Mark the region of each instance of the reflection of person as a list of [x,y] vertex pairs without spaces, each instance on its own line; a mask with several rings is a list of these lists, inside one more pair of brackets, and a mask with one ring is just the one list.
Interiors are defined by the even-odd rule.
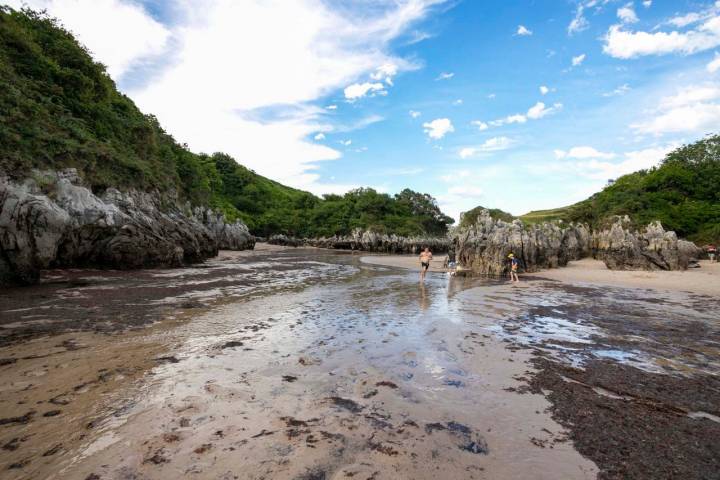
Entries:
[[426,311],[429,306],[429,301],[425,285],[424,283],[420,283],[420,309],[424,311],[425,309]]
[[707,246],[707,252],[711,263],[715,261],[717,250],[716,246],[712,244],[711,244]]
[[429,268],[432,258],[432,254],[429,248],[425,247],[423,251],[420,255],[419,258],[421,266],[420,279],[424,280],[426,272]]
[[507,256],[510,260],[510,278],[511,282],[519,282],[519,279],[517,274],[518,268],[518,261],[515,257],[513,253],[511,253]]

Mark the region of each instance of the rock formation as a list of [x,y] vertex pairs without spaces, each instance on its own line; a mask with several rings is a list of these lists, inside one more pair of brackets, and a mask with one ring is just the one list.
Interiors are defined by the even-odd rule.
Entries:
[[525,226],[521,221],[506,222],[502,220],[492,218],[486,209],[478,217],[474,225],[456,232],[454,240],[456,244],[456,254],[459,270],[468,270],[476,274],[491,275],[503,275],[509,267],[508,254],[512,252],[519,260],[521,268],[528,273],[543,268],[553,268],[566,265],[568,261],[578,259],[590,254],[590,232],[585,225],[570,225],[562,227],[558,224],[545,223],[540,225]]
[[325,237],[310,239],[299,239],[282,235],[276,235],[269,238],[268,242],[272,244],[298,247],[299,246],[312,246],[312,247],[385,253],[406,254],[415,254],[420,252],[422,248],[427,247],[437,253],[447,252],[450,242],[449,238],[445,237],[436,238],[428,237],[406,237],[394,235],[390,235],[356,229],[350,235],[342,236]]
[[691,242],[678,239],[675,232],[664,230],[660,222],[654,222],[646,226],[644,231],[633,231],[630,226],[630,219],[626,217],[616,217],[609,229],[594,233],[592,243],[595,257],[604,261],[607,267],[614,270],[678,270],[687,269],[692,262],[696,262],[702,252]]
[[0,178],[0,284],[31,283],[37,281],[41,269],[52,267],[80,266],[123,269],[165,266],[176,266],[199,261],[217,254],[219,248],[242,249],[254,248],[254,240],[245,225],[239,222],[227,224],[222,216],[208,209],[180,207],[173,195],[133,191],[123,192],[110,188],[99,198],[83,185],[73,168],[58,172],[35,172],[35,178],[18,184]]
[[666,232],[658,222],[650,223],[643,232],[632,231],[628,217],[617,218],[609,228],[591,233],[587,226],[580,224],[546,223],[535,225],[526,225],[518,219],[511,222],[493,219],[488,211],[483,211],[473,226],[456,231],[453,241],[457,246],[457,258],[459,269],[477,274],[492,275],[502,275],[507,273],[509,267],[508,254],[512,252],[519,259],[521,269],[527,272],[533,272],[543,268],[554,268],[566,265],[568,261],[575,260],[591,256],[603,260],[609,269],[637,270],[673,270],[686,269],[698,258],[700,251],[692,242],[678,240],[675,232]]

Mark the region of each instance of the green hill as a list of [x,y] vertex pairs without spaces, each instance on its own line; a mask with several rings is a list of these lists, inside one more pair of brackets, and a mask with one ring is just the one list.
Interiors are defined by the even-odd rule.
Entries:
[[519,217],[530,222],[558,219],[586,222],[595,227],[601,226],[612,215],[628,215],[638,227],[658,219],[666,229],[673,230],[680,236],[701,244],[709,242],[720,242],[720,135],[714,135],[672,151],[657,167],[622,176],[613,183],[589,198],[571,206],[550,210],[534,211]]
[[488,210],[492,219],[499,219],[508,222],[512,222],[516,217],[509,213],[499,209],[488,209],[482,206],[478,206],[462,214],[458,227],[463,228],[468,227],[476,223],[478,217],[483,210]]
[[110,187],[177,192],[181,200],[222,210],[230,220],[240,218],[258,235],[281,233],[303,236],[344,234],[355,228],[371,228],[379,231],[404,235],[442,235],[452,220],[443,214],[431,196],[407,190],[393,196],[359,188],[342,196],[332,195],[323,198],[279,184],[240,165],[229,156],[221,153],[206,155],[191,152],[164,131],[155,117],[142,113],[128,97],[119,92],[103,66],[93,60],[86,49],[54,19],[30,10],[17,11],[0,6],[0,172],[13,178],[25,178],[35,169],[76,168],[94,192],[99,193]]

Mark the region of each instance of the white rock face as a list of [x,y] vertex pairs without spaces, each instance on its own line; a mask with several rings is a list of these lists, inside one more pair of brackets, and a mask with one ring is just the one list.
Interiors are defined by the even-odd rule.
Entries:
[[56,266],[87,266],[124,269],[160,266],[175,266],[199,261],[217,254],[218,249],[252,249],[255,240],[242,222],[227,224],[222,216],[208,209],[197,208],[193,211],[179,208],[175,197],[136,191],[122,192],[109,188],[100,199],[84,186],[73,168],[59,172],[36,172],[45,188],[41,191],[34,179],[19,185],[0,178],[0,284],[31,283],[37,281],[41,269]]

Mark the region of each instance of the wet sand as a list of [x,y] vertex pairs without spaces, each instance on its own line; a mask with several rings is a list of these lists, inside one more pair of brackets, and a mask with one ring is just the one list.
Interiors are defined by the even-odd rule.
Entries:
[[[567,267],[555,269],[546,269],[529,275],[556,280],[571,284],[578,284],[599,285],[671,291],[682,291],[720,297],[720,262],[700,261],[701,268],[689,269],[685,271],[615,271],[607,269],[602,261],[591,259],[582,260],[570,262]],[[419,269],[417,257],[410,255],[368,255],[361,258],[363,262],[375,265],[381,265],[411,269]],[[431,264],[431,271],[444,272],[443,266],[446,256],[437,256]]]
[[2,293],[0,322],[0,472],[8,479],[173,479],[182,477],[262,479],[613,478],[711,478],[720,468],[720,319],[706,296],[670,291],[576,285],[535,277],[526,279],[521,290],[503,281],[452,277],[433,271],[422,285],[413,271],[358,261],[360,256],[320,250],[260,247],[257,252],[222,252],[220,257],[196,268],[134,272],[49,271],[42,286]]

